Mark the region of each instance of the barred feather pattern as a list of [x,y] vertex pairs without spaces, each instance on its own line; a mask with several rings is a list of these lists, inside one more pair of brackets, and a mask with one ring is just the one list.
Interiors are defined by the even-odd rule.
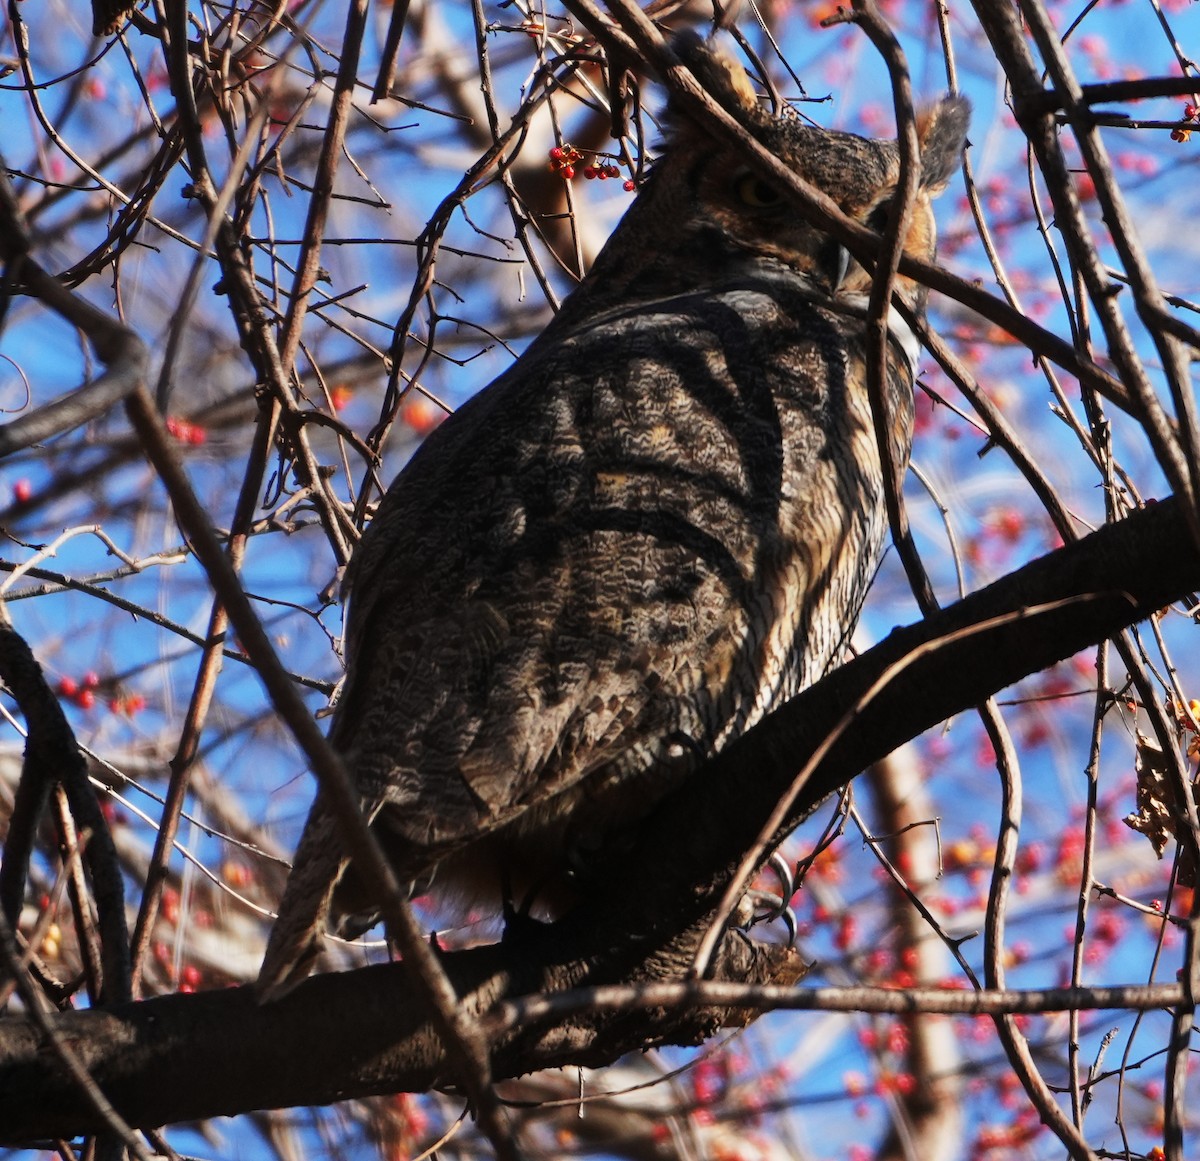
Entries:
[[[721,748],[841,660],[887,535],[881,464],[865,385],[863,303],[870,279],[849,257],[690,122],[675,113],[663,158],[583,283],[521,359],[429,436],[384,497],[353,560],[347,638],[348,675],[330,738],[347,759],[367,814],[401,880],[474,903],[531,897],[544,912],[562,911],[587,884],[580,853],[605,846]],[[683,45],[692,70],[755,137],[854,215],[877,226],[900,175],[896,143],[822,131],[763,110],[740,68],[697,38]],[[332,820],[319,794],[302,838],[259,982],[266,999],[284,992],[308,972],[328,923],[371,914],[372,901],[343,857]],[[967,106],[950,97],[921,120],[923,185],[907,240],[909,250],[933,255],[931,201],[957,164],[966,130]],[[892,460],[908,463],[913,413],[910,335],[896,325],[886,378]],[[922,292],[901,280],[901,292],[919,312]]]

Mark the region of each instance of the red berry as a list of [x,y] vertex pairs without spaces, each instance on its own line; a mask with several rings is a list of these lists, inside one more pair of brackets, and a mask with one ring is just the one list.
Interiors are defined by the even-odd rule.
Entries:
[[585,179],[592,180],[598,177],[604,177],[603,173],[599,171],[593,166],[586,166],[582,172]]
[[445,413],[435,404],[424,396],[415,396],[406,402],[401,411],[401,420],[419,436],[425,436],[445,418]]
[[230,860],[221,866],[221,876],[227,884],[235,888],[243,888],[249,885],[254,879],[250,869],[243,864]]
[[75,699],[77,705],[81,708],[88,710],[92,709],[95,703],[95,696],[91,689],[86,688],[79,691]]
[[24,503],[30,500],[32,496],[33,490],[31,482],[25,478],[21,478],[14,483],[13,488],[13,495],[15,500],[19,503]]
[[555,146],[549,150],[549,157],[553,160],[561,160],[564,156],[564,150],[560,147]]
[[89,670],[84,675],[82,679],[82,684],[85,689],[96,689],[100,683],[100,677],[93,671]]
[[636,184],[632,179],[628,179],[623,183],[623,187],[626,192],[634,192],[636,189]]
[[571,180],[575,175],[575,170],[573,166],[569,165],[564,165],[560,171],[564,179]]
[[840,950],[845,951],[857,937],[857,924],[853,916],[845,913],[841,918],[834,939],[834,945]]

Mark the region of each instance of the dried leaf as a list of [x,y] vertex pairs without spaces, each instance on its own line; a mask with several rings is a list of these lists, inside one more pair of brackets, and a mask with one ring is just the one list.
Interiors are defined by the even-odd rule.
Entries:
[[[1148,838],[1160,860],[1170,837],[1183,844],[1186,853],[1187,809],[1180,803],[1167,757],[1156,743],[1139,731],[1136,740],[1135,766],[1137,785],[1136,797],[1137,811],[1124,817],[1125,824]],[[1179,881],[1184,885],[1195,885],[1195,868],[1191,859],[1185,858],[1180,862]]]

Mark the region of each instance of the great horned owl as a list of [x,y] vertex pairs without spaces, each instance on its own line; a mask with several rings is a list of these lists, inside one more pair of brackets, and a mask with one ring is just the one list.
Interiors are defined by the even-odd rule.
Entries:
[[[586,883],[572,865],[649,809],[703,761],[832,667],[851,634],[886,536],[881,469],[864,380],[864,314],[870,277],[837,242],[805,222],[785,198],[681,112],[669,109],[664,154],[585,279],[522,358],[429,436],[387,492],[354,557],[347,637],[348,675],[330,737],[347,760],[366,812],[400,879],[473,900],[532,899],[545,910],[561,910]],[[760,143],[857,219],[881,230],[899,177],[898,145],[810,127],[793,114],[774,117],[761,106],[743,69],[695,36],[678,50],[707,89]],[[329,921],[371,908],[339,848],[336,826],[319,793],[303,834],[260,978],[262,993],[276,995],[304,976]],[[935,232],[930,203],[959,163],[969,111],[964,101],[949,97],[920,117],[922,185],[905,246],[917,256],[933,256]],[[910,453],[914,348],[911,333],[895,320],[885,385],[894,417],[891,456],[904,465]],[[901,293],[920,311],[924,292],[902,280]]]

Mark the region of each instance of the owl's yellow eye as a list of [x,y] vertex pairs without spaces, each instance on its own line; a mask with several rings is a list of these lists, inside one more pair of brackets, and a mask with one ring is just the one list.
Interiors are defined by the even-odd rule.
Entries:
[[773,187],[752,173],[745,173],[736,180],[733,189],[741,204],[754,208],[773,208],[781,204],[782,200],[780,193]]
[[891,211],[891,203],[890,199],[882,202],[873,209],[866,219],[866,225],[877,233],[883,233],[887,227]]

